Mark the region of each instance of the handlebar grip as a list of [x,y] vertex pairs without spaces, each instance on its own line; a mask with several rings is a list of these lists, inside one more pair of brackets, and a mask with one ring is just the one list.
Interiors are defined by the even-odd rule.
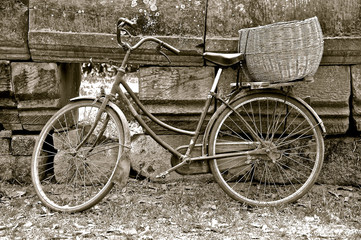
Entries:
[[132,21],[126,18],[121,17],[118,19],[117,26],[118,28],[123,26],[118,26],[123,22],[128,25],[132,27],[134,27],[136,24],[136,22],[132,22]]
[[164,47],[175,54],[177,54],[177,56],[180,52],[181,51],[167,43],[163,42],[162,41],[162,46]]

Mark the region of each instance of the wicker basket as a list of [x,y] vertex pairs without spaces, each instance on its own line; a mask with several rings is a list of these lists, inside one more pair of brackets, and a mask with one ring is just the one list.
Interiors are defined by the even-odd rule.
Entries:
[[245,54],[244,71],[252,81],[269,82],[288,82],[293,80],[302,79],[306,77],[311,77],[315,74],[320,63],[323,51],[323,42],[322,31],[319,23],[317,17],[315,17],[300,21],[282,22],[253,28],[242,29],[239,31],[240,35],[239,51]]

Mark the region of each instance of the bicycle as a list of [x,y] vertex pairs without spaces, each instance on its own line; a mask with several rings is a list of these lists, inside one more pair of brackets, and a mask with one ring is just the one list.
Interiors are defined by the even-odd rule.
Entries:
[[[178,161],[168,170],[157,176],[161,178],[185,165],[207,160],[211,172],[219,185],[231,198],[252,206],[275,206],[295,201],[301,197],[311,188],[320,172],[323,160],[324,150],[323,136],[325,129],[321,120],[313,109],[308,104],[285,89],[303,80],[284,83],[268,83],[244,82],[235,86],[226,99],[219,97],[216,90],[223,69],[240,64],[244,59],[241,53],[224,54],[208,52],[204,53],[204,59],[219,67],[210,90],[195,131],[183,130],[160,121],[147,110],[124,80],[127,69],[127,62],[131,52],[137,49],[146,42],[157,42],[159,52],[166,56],[162,50],[166,49],[178,55],[179,50],[155,37],[143,37],[133,46],[124,40],[125,35],[132,36],[128,29],[136,24],[125,18],[119,18],[117,26],[117,39],[119,46],[124,49],[125,55],[109,94],[102,94],[97,97],[78,97],[73,99],[50,119],[43,128],[36,143],[31,164],[32,180],[37,194],[44,205],[56,211],[72,212],[83,211],[93,206],[106,196],[116,182],[126,183],[129,174],[130,164],[128,157],[130,142],[128,123],[123,113],[115,103],[119,97],[146,132],[163,147],[173,154]],[[175,149],[165,142],[147,125],[120,88],[121,84],[141,111],[154,122],[165,128],[178,133],[192,136],[184,154],[180,149]],[[213,101],[220,103],[208,122],[203,134],[200,156],[190,157],[195,148],[208,112]]]

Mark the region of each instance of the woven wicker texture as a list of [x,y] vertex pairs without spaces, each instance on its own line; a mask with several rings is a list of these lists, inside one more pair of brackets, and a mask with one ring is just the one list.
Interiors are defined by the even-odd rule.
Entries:
[[240,37],[239,51],[245,54],[244,71],[252,81],[271,82],[286,82],[307,77],[311,77],[315,74],[320,63],[323,51],[323,40],[322,31],[319,23],[317,17],[315,17],[300,21],[282,22],[253,28],[242,29],[239,31]]

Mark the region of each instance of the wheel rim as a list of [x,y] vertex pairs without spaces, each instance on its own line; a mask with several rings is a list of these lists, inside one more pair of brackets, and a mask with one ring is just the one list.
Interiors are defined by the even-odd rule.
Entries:
[[211,168],[222,188],[233,198],[251,205],[261,206],[270,205],[277,205],[293,201],[299,198],[311,187],[319,172],[322,162],[323,144],[317,124],[311,114],[303,107],[293,102],[285,101],[284,97],[258,96],[260,97],[251,97],[237,104],[236,108],[240,110],[241,114],[264,143],[255,142],[250,132],[242,126],[238,116],[230,111],[221,116],[216,129],[213,143],[210,150],[210,154],[225,153],[223,145],[227,142],[237,143],[238,149],[251,150],[266,146],[267,153],[249,155],[235,158],[212,160]]
[[[99,105],[90,105],[87,101],[61,110],[49,120],[41,133],[33,156],[32,175],[33,181],[37,192],[44,204],[53,209],[59,211],[82,211],[92,206],[103,198],[113,185],[112,181],[122,150],[122,130],[119,125],[119,121],[115,113],[110,110],[102,114],[100,121],[93,133],[80,149],[75,148],[84,138],[89,130]],[[107,116],[111,117],[110,118],[101,138],[96,139],[96,134],[102,130]],[[99,142],[93,148],[94,142]]]

